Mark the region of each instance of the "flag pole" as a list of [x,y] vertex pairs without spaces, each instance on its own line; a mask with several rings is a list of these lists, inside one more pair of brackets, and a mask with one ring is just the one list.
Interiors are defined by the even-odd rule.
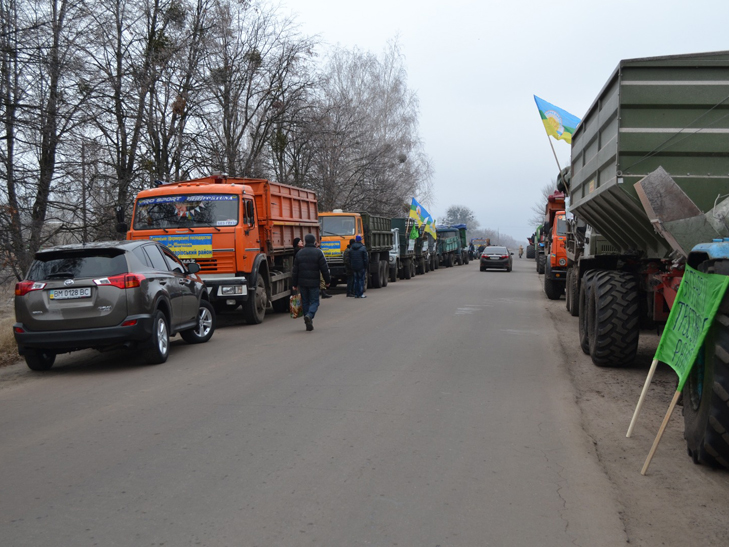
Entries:
[[631,437],[638,415],[642,407],[649,387],[651,383],[658,364],[658,360],[654,359],[651,366],[644,385],[643,389],[641,393],[636,407],[627,432],[626,437]]
[[547,137],[554,156],[556,162],[558,166],[558,172],[560,175],[562,170],[557,157],[555,150],[553,146],[552,140],[550,137],[549,133],[547,133]]
[[647,458],[641,471],[641,475],[645,475],[654,455],[674,409],[678,401],[681,391],[676,391],[656,437]]

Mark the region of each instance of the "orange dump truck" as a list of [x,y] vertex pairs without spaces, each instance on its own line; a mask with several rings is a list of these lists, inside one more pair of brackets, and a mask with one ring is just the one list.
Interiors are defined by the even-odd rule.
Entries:
[[319,231],[316,196],[314,192],[262,179],[232,178],[221,174],[192,180],[165,184],[139,193],[136,197],[131,228],[127,233],[127,239],[154,239],[167,246],[184,262],[196,262],[200,267],[200,274],[209,288],[211,301],[217,310],[232,310],[242,305],[247,323],[261,323],[270,304],[276,311],[287,311],[294,257],[293,240],[311,233],[318,237]]
[[566,276],[568,265],[567,253],[565,247],[567,232],[565,205],[565,196],[563,192],[556,191],[548,197],[545,212],[543,230],[545,247],[544,284],[544,292],[550,300],[558,300],[565,291],[566,283]]

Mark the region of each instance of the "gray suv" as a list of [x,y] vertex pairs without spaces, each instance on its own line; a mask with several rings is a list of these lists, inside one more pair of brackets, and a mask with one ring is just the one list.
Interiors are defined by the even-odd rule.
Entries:
[[19,352],[24,357],[29,368],[38,371],[51,369],[57,354],[88,348],[103,350],[118,347],[141,349],[148,363],[163,363],[168,357],[170,336],[179,333],[187,343],[206,343],[214,332],[216,319],[205,285],[197,275],[200,267],[196,264],[185,265],[167,248],[153,241],[117,241],[61,246],[37,252],[25,280],[16,284],[14,333]]

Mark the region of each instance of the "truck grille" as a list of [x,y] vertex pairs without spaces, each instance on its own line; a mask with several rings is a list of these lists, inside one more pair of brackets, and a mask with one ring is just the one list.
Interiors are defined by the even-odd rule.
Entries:
[[200,258],[195,261],[200,265],[201,273],[231,273],[235,272],[235,259],[233,253],[221,253],[216,255],[212,258]]

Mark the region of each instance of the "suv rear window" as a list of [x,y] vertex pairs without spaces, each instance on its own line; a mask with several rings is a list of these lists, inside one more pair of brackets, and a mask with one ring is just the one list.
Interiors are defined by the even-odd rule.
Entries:
[[124,251],[117,249],[86,249],[75,251],[59,251],[38,253],[28,272],[27,279],[33,281],[55,279],[107,277],[127,273],[128,269]]

